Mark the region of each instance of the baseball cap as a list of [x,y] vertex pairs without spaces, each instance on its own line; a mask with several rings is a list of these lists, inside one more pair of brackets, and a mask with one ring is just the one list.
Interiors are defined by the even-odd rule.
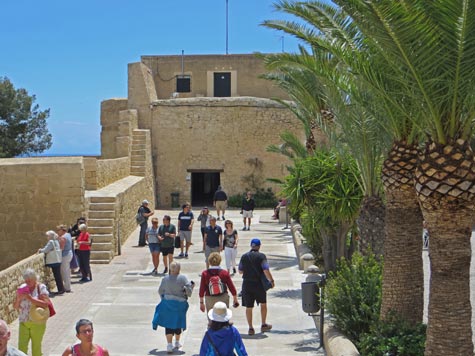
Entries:
[[255,238],[251,240],[251,247],[256,247],[261,245],[261,241],[257,238]]
[[143,199],[142,204],[149,204],[149,201],[148,200],[144,200]]

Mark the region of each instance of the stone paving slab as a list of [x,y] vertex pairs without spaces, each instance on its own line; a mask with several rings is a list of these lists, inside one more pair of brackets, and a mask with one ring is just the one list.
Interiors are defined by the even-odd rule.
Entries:
[[[148,248],[137,248],[138,228],[128,239],[122,249],[122,255],[116,257],[109,265],[92,265],[93,281],[80,285],[74,277],[73,293],[53,298],[58,314],[49,320],[43,343],[43,351],[45,355],[57,356],[76,340],[74,325],[79,318],[88,318],[94,322],[96,342],[108,348],[111,355],[166,355],[166,343],[163,327],[154,332],[151,327],[151,320],[156,305],[159,301],[158,289],[162,276],[151,276],[152,265]],[[319,336],[313,320],[301,310],[300,285],[305,279],[305,275],[299,270],[289,229],[283,230],[283,225],[271,220],[269,210],[256,211],[250,231],[240,231],[243,225],[239,211],[228,211],[226,217],[231,219],[239,233],[238,262],[241,255],[248,251],[250,240],[258,236],[263,242],[261,250],[267,255],[277,287],[268,293],[268,322],[274,325],[272,331],[264,334],[260,333],[260,314],[257,307],[254,312],[254,324],[257,334],[252,337],[248,336],[244,307],[233,309],[233,322],[241,333],[249,355],[324,355],[324,350],[319,348]],[[189,259],[178,259],[182,265],[182,272],[197,283],[197,287],[189,301],[190,305],[187,315],[188,328],[182,337],[183,349],[174,355],[197,355],[207,324],[206,315],[199,310],[199,274],[205,267],[203,253],[198,252],[201,248],[201,233],[196,223],[192,239],[196,243],[191,247]],[[172,215],[172,223],[176,223],[177,211],[157,210],[155,215],[161,220],[164,214]],[[14,322],[12,326],[12,346],[17,344],[18,322]],[[233,279],[239,291],[242,284],[241,276],[236,274]],[[162,262],[159,271],[163,268]]]

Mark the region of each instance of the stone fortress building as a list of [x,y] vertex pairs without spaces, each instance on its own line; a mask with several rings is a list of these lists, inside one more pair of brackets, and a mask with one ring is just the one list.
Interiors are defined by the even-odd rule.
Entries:
[[[28,266],[42,266],[42,257],[34,254],[47,241],[43,233],[62,223],[73,224],[80,215],[88,217],[88,227],[93,239],[91,259],[92,263],[108,263],[120,250],[121,243],[136,229],[135,216],[138,207],[143,199],[149,199],[152,207],[167,208],[189,201],[195,206],[210,205],[217,186],[221,184],[228,195],[239,194],[253,186],[278,188],[264,180],[269,177],[282,178],[287,174],[285,157],[265,150],[271,144],[280,144],[279,134],[287,130],[304,138],[300,123],[289,110],[270,98],[286,99],[285,94],[270,82],[258,77],[266,71],[261,60],[253,54],[236,55],[143,56],[140,62],[128,64],[128,98],[104,100],[101,104],[101,157],[51,157],[0,159],[0,280],[0,300],[9,300],[21,278],[21,271]],[[0,305],[7,315],[16,313],[8,306]]]

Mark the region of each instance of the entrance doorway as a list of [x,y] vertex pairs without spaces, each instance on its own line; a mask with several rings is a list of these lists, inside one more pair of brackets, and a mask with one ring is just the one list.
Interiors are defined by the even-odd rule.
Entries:
[[231,73],[229,72],[215,72],[214,75],[214,97],[230,97],[231,95]]
[[207,206],[211,208],[212,206],[214,194],[220,184],[220,172],[214,171],[201,171],[199,172],[191,172],[191,202],[193,206]]

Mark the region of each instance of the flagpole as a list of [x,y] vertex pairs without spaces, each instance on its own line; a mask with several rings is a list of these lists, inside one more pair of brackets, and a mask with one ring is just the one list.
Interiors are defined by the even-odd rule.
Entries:
[[228,0],[226,0],[226,55],[228,55]]

